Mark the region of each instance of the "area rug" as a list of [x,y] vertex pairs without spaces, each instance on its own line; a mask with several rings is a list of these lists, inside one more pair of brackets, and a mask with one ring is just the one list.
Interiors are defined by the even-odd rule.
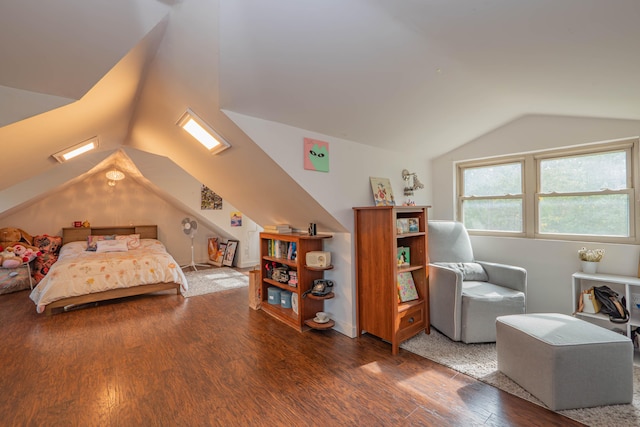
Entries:
[[230,289],[248,286],[249,279],[247,275],[230,268],[223,267],[221,268],[214,268],[195,271],[187,271],[184,273],[188,282],[188,290],[182,293],[184,297],[190,297],[212,293]]
[[[497,369],[496,343],[486,344],[467,344],[452,341],[431,327],[431,334],[419,334],[401,344],[401,348],[470,376],[512,394],[542,406],[546,406],[541,402]],[[634,366],[634,390],[633,403],[626,405],[613,405],[590,408],[556,411],[561,414],[590,426],[640,426],[640,367]]]

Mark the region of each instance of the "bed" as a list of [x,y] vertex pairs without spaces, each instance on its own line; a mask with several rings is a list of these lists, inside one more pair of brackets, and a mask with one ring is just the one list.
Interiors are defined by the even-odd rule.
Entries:
[[[181,290],[186,291],[188,286],[182,269],[157,238],[157,226],[153,225],[138,226],[73,228],[63,228],[63,244],[58,260],[31,293],[30,297],[36,305],[36,311],[48,315],[74,307],[96,302],[169,290],[175,290],[178,295]],[[95,251],[87,250],[89,245]]]

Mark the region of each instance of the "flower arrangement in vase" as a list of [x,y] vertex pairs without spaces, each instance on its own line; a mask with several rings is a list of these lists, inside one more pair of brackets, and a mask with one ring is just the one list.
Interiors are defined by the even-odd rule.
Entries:
[[583,272],[593,274],[597,272],[598,264],[604,256],[604,249],[588,249],[584,247],[578,250],[578,256],[581,262]]

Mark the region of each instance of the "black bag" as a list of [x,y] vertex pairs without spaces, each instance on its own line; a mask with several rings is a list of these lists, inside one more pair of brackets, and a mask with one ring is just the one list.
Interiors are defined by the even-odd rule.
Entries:
[[621,300],[618,299],[618,294],[607,286],[601,286],[597,287],[594,287],[595,296],[602,306],[600,312],[609,316],[610,321],[617,323],[625,323],[629,321],[629,313],[626,307],[625,297],[623,296]]

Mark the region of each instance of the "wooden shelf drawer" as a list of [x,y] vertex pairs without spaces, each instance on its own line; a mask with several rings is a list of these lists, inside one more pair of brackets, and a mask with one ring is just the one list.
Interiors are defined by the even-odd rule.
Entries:
[[420,304],[403,312],[399,313],[399,322],[398,335],[401,341],[405,339],[405,337],[410,337],[419,331],[425,328],[425,313],[424,304]]

